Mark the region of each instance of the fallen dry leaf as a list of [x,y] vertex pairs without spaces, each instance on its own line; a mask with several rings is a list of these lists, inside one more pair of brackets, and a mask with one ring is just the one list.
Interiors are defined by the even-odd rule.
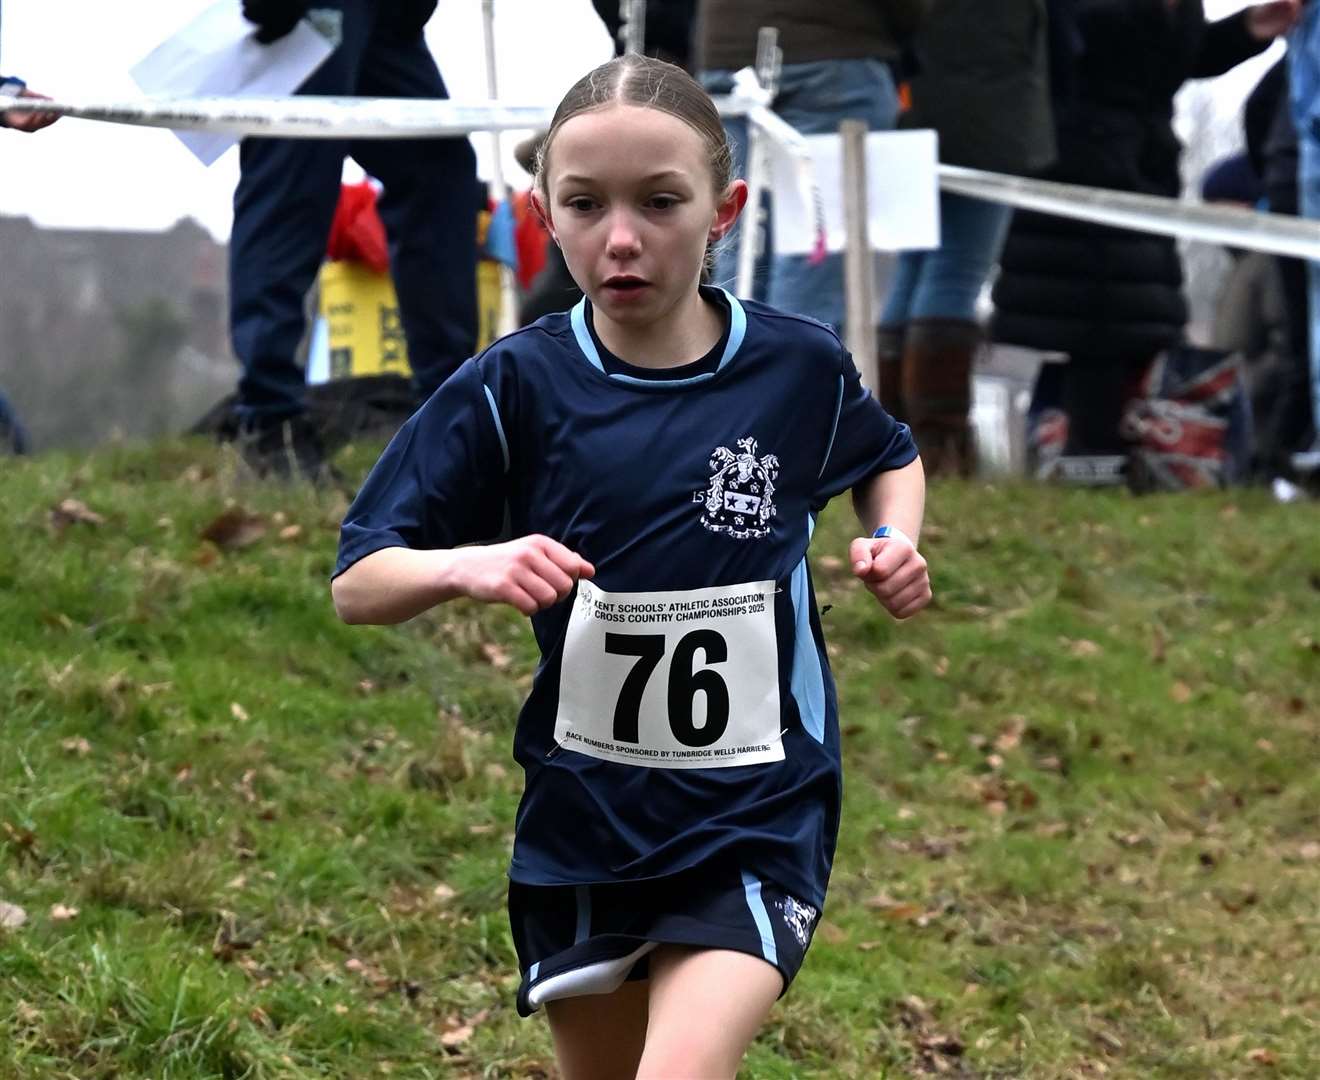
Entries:
[[828,944],[838,945],[848,941],[848,934],[838,925],[828,921],[822,921],[818,924],[815,934]]
[[1154,627],[1150,651],[1150,659],[1152,663],[1161,664],[1166,660],[1167,641],[1163,628],[1158,625]]
[[1103,652],[1102,647],[1095,642],[1087,639],[1080,639],[1069,642],[1068,649],[1071,655],[1078,658],[1089,658],[1099,655]]
[[0,900],[0,929],[16,929],[23,926],[27,920],[27,913],[22,907]]
[[95,527],[105,524],[106,519],[79,500],[67,497],[51,509],[49,516],[51,527],[60,534],[72,524],[85,524]]
[[882,893],[864,901],[864,906],[871,910],[877,911],[886,918],[895,921],[906,921],[917,920],[927,913],[923,905],[908,901],[900,901]]
[[1193,696],[1193,692],[1190,686],[1182,680],[1178,680],[1173,683],[1169,691],[1170,698],[1175,702],[1179,704],[1184,704],[1190,701]]
[[454,1048],[469,1040],[475,1031],[474,1025],[465,1024],[445,1031],[440,1037],[441,1044],[447,1048]]
[[297,539],[302,535],[303,529],[300,524],[292,524],[284,527],[279,531],[278,536],[281,541],[292,541]]
[[1017,748],[1020,744],[1027,727],[1026,717],[1015,715],[1009,717],[994,742],[995,749],[1001,753],[1005,753]]
[[507,650],[497,643],[491,642],[482,642],[479,648],[479,657],[498,670],[506,670],[510,665],[511,659]]
[[208,524],[199,534],[201,539],[209,541],[222,550],[238,550],[255,544],[265,536],[268,528],[264,518],[235,505],[228,508]]
[[69,921],[77,917],[79,913],[80,909],[76,907],[63,905],[65,904],[57,903],[50,907],[49,912],[49,916],[51,920],[56,922]]
[[1300,845],[1298,849],[1298,855],[1302,860],[1309,861],[1320,859],[1320,842],[1309,841]]
[[1277,1055],[1271,1050],[1264,1048],[1256,1048],[1247,1052],[1246,1056],[1248,1060],[1256,1064],[1268,1067],[1272,1067],[1278,1064],[1278,1060]]
[[81,756],[85,756],[91,752],[91,743],[83,736],[67,738],[61,741],[61,747],[65,752]]
[[441,1044],[448,1049],[453,1049],[470,1039],[474,1032],[476,1027],[485,1021],[490,1013],[490,1009],[483,1009],[463,1023],[453,1016],[446,1021],[447,1030],[441,1033],[440,1038]]
[[436,885],[433,890],[433,895],[439,902],[444,903],[454,898],[457,894],[456,890],[447,884],[442,882]]
[[232,702],[230,706],[230,711],[232,718],[241,723],[246,723],[250,720],[250,716],[244,707],[239,702]]

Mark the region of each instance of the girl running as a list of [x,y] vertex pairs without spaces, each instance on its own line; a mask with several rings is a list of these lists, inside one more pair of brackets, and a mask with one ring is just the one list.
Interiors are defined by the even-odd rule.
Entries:
[[597,68],[571,89],[556,112],[537,170],[536,204],[585,297],[570,313],[546,316],[469,360],[397,434],[367,479],[345,519],[332,595],[345,621],[394,624],[457,596],[512,605],[529,617],[543,658],[518,723],[513,752],[526,773],[510,873],[509,911],[523,979],[516,1004],[524,1016],[545,1006],[565,1077],[733,1077],[749,1043],[800,967],[823,905],[841,810],[837,709],[806,559],[814,520],[830,498],[849,489],[866,534],[850,545],[851,570],[895,618],[908,618],[931,600],[926,564],[916,549],[925,498],[922,469],[909,434],[862,387],[851,359],[831,329],[700,284],[709,248],[728,232],[747,198],[744,181],[732,179],[721,119],[706,93],[678,67],[629,54]]

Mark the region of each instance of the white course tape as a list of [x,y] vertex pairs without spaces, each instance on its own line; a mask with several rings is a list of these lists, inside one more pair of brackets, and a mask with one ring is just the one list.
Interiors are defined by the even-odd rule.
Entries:
[[241,136],[255,135],[285,137],[349,139],[460,136],[473,132],[547,127],[554,111],[546,106],[487,103],[463,103],[442,99],[392,99],[301,95],[276,98],[157,98],[120,101],[37,100],[0,97],[0,111],[51,112],[84,119],[162,128],[197,130]]
[[1163,197],[1008,176],[941,164],[939,170],[942,189],[1027,209],[1116,227],[1320,261],[1320,222],[1236,208],[1184,203]]
[[[116,102],[0,97],[0,112],[51,112],[85,119],[154,127],[207,131],[243,136],[355,139],[456,136],[478,131],[548,128],[554,110],[546,106],[456,102],[442,99],[391,99],[302,95],[278,98],[232,98],[142,99]],[[1320,261],[1320,222],[1233,208],[1182,203],[1175,199],[1017,177],[941,164],[939,181],[943,189],[1021,208],[1122,228]],[[745,92],[715,100],[723,116],[744,115],[780,148],[798,160],[798,184],[816,194],[811,161],[802,136],[766,106]]]

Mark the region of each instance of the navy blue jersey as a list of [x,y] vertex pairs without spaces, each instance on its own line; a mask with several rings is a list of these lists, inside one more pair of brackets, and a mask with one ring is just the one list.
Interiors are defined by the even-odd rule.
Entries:
[[607,372],[589,329],[590,306],[547,317],[506,337],[463,366],[396,435],[365,482],[344,521],[336,574],[376,550],[394,546],[432,549],[537,533],[550,535],[594,564],[597,576],[530,621],[543,657],[520,717],[513,752],[526,773],[510,875],[524,884],[584,884],[646,879],[716,860],[737,860],[819,909],[837,836],[841,791],[837,710],[806,558],[815,517],[830,498],[879,472],[908,465],[917,454],[909,433],[862,387],[852,360],[832,331],[813,321],[727,296],[730,330],[716,369],[678,380]]

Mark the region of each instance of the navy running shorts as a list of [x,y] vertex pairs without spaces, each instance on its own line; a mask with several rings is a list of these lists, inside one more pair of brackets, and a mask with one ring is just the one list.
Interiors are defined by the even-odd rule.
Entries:
[[509,908],[512,933],[522,975],[517,1001],[519,1015],[529,1016],[547,1002],[570,997],[613,992],[625,981],[648,978],[647,954],[661,943],[737,951],[765,959],[781,973],[784,993],[801,966],[818,920],[819,911],[753,874],[739,869],[700,867],[655,880],[573,886],[533,886],[510,881]]

